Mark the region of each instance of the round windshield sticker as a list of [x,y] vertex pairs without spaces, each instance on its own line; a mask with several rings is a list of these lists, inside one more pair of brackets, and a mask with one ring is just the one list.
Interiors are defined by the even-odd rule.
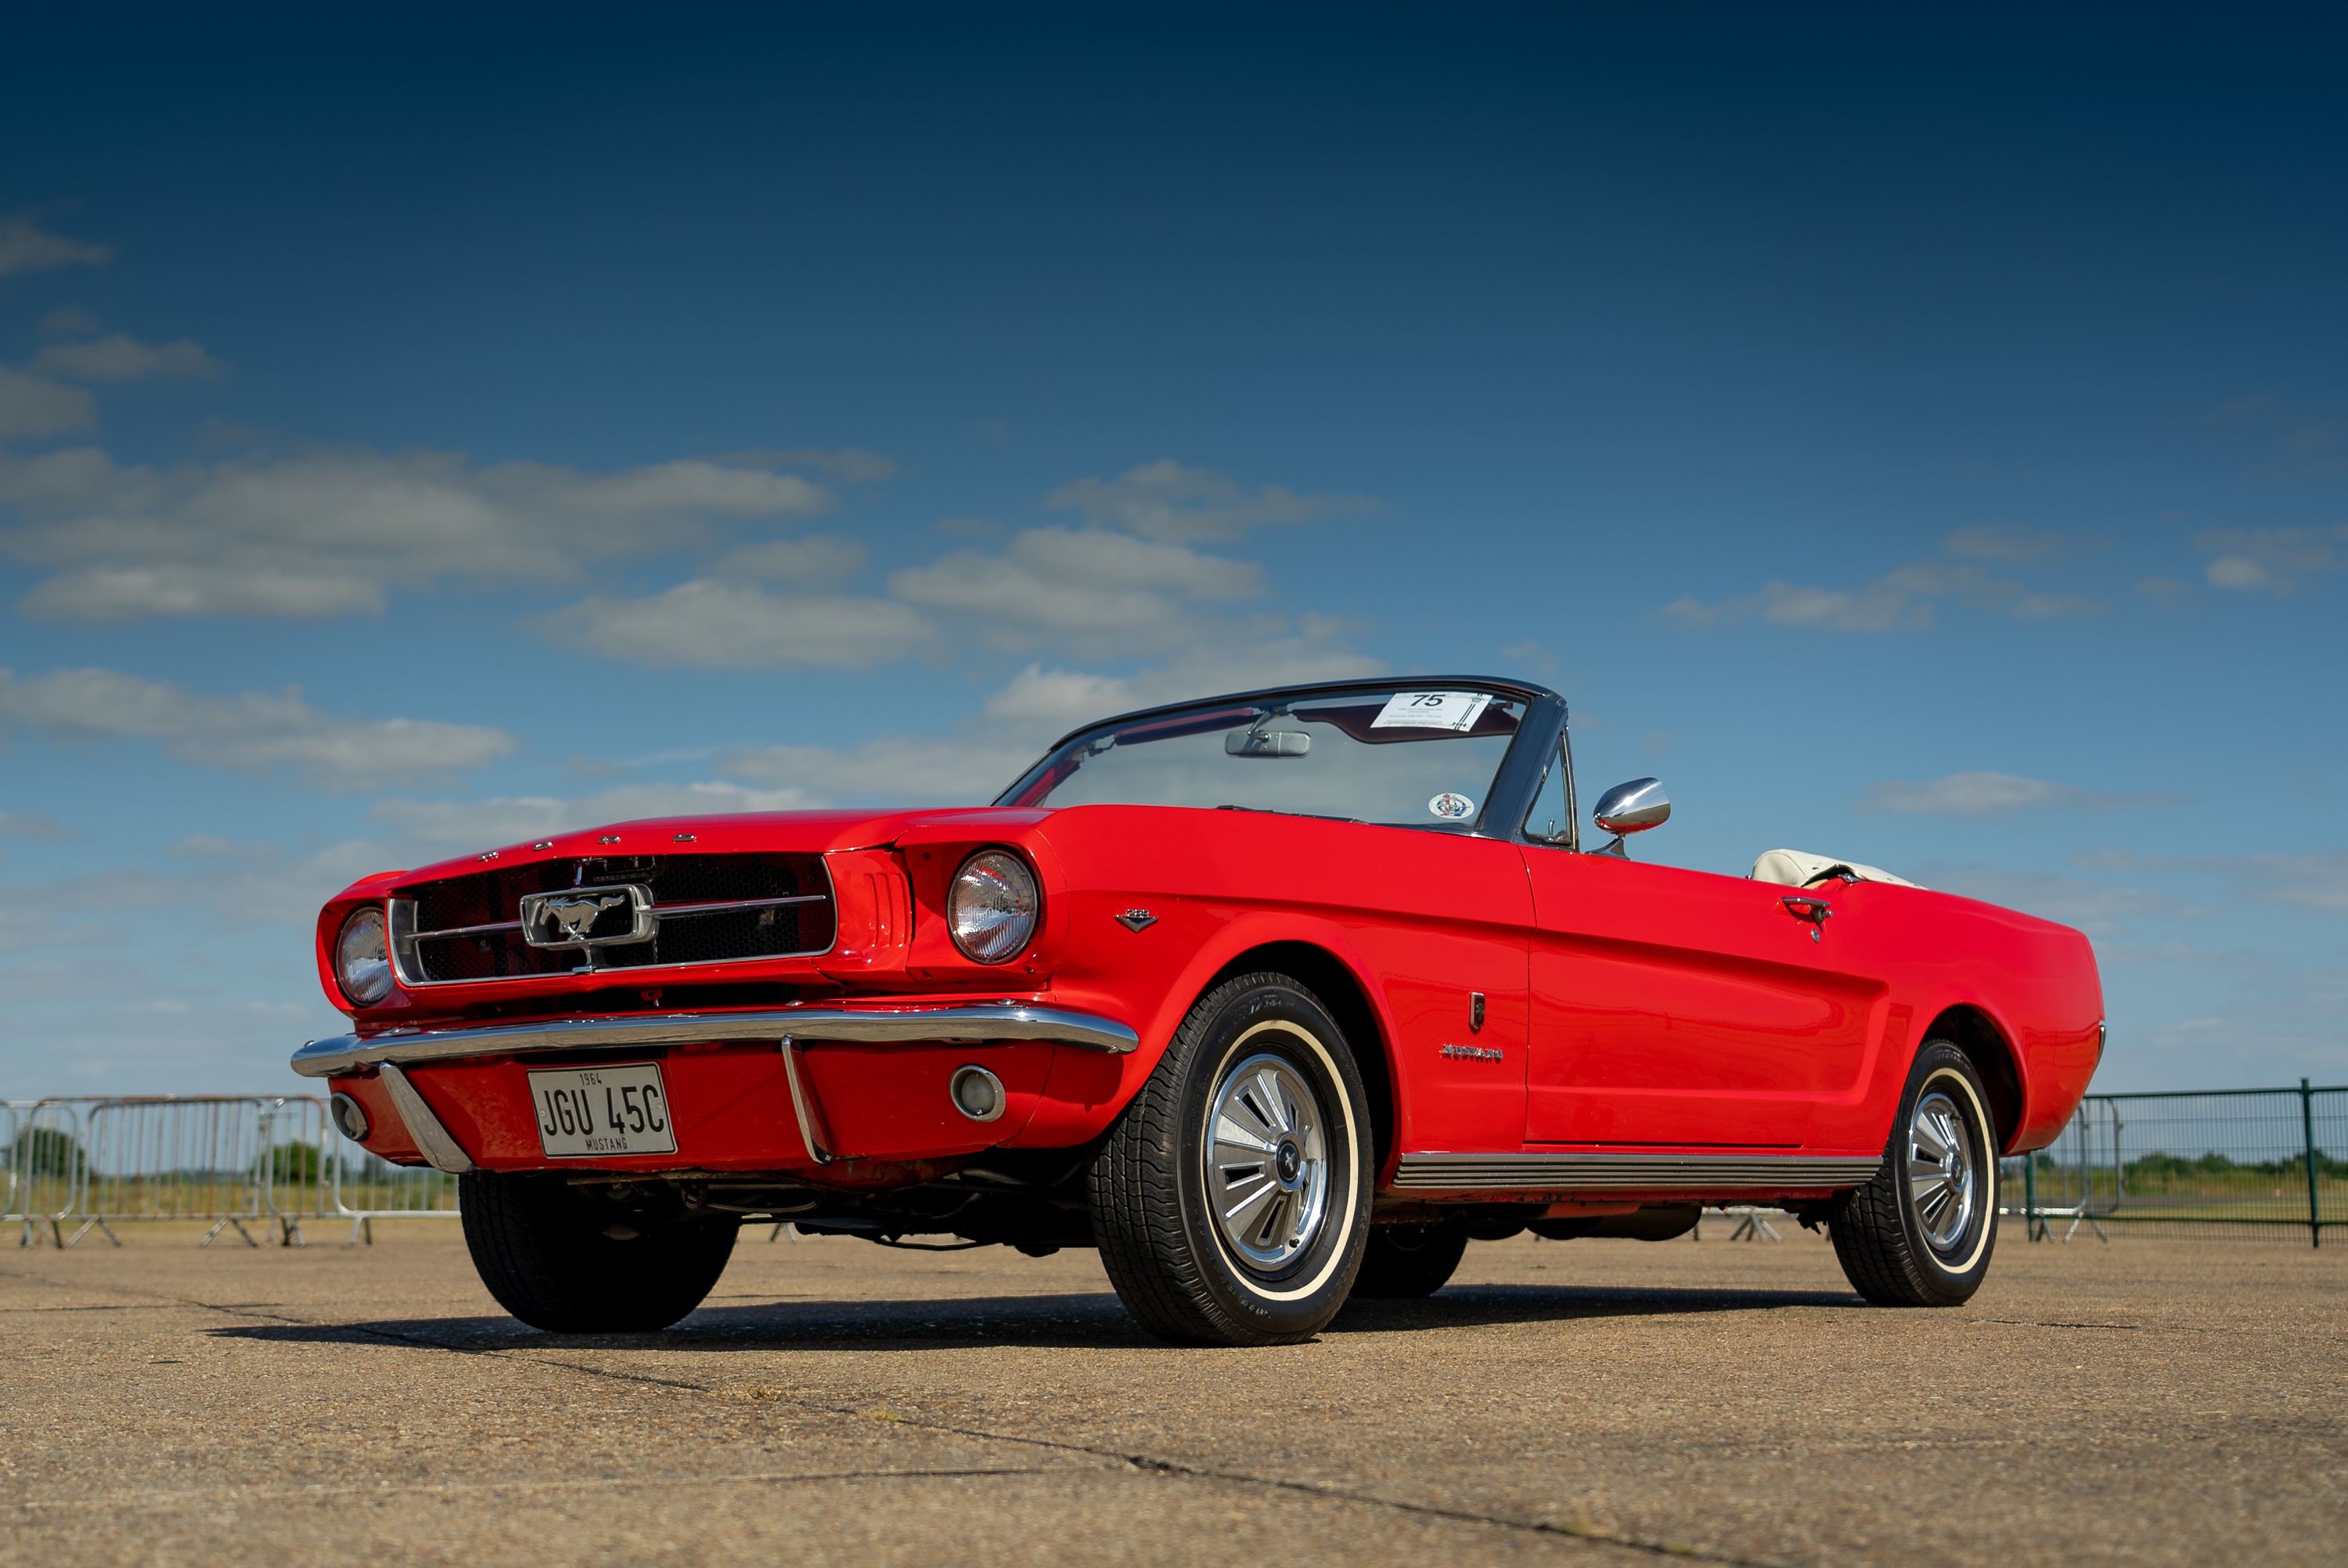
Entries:
[[1466,796],[1452,792],[1445,792],[1431,798],[1427,805],[1429,812],[1437,817],[1452,820],[1462,819],[1471,815],[1475,809],[1474,802]]

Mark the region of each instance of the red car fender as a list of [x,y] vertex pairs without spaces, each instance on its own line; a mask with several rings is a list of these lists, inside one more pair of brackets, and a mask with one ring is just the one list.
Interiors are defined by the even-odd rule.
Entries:
[[[1393,1050],[1396,1027],[1382,987],[1344,927],[1328,919],[1285,911],[1243,912],[1220,927],[1189,958],[1148,1018],[1131,1020],[1142,1038],[1138,1050],[1116,1061],[1121,1078],[1106,1111],[1085,1137],[1096,1136],[1121,1112],[1160,1061],[1185,1018],[1219,973],[1249,949],[1275,943],[1299,944],[1318,948],[1346,969],[1366,999],[1381,1038],[1375,1043],[1392,1090],[1397,1151],[1406,1106]],[[1056,1069],[1050,1097],[1060,1099],[1068,1081]],[[1068,1059],[1080,1054],[1063,1048],[1059,1059],[1073,1070],[1080,1066]],[[1365,1042],[1348,1041],[1358,1051]]]
[[[1930,1001],[1913,1009],[1904,1041],[1886,1040],[1888,1050],[1874,1072],[1862,1078],[1861,1097],[1881,1108],[1884,1119],[1878,1143],[1888,1143],[1902,1089],[1916,1055],[1933,1035],[1933,1025],[1952,1009],[1963,1009],[1977,1014],[1995,1034],[2012,1071],[2017,1104],[2000,1153],[2011,1156],[2051,1144],[2068,1121],[2096,1065],[2099,1019],[2066,1029],[2038,1031],[2034,1039],[2016,1028],[2007,1009],[1977,985],[1961,985],[1931,994]],[[1984,1073],[1993,1095],[1998,1091],[1993,1074]],[[1957,1041],[1978,1049],[1980,1041]]]

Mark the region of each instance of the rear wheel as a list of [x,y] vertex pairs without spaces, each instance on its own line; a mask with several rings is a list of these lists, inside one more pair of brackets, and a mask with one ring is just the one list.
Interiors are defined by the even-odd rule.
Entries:
[[1849,1194],[1828,1227],[1838,1257],[1852,1286],[1869,1300],[1883,1306],[1949,1307],[1969,1300],[1985,1277],[1995,1237],[1999,1177],[1996,1141],[1982,1081],[1969,1059],[1949,1040],[1934,1040],[1920,1050],[1902,1097],[1883,1164],[1870,1183]]
[[1449,1280],[1462,1260],[1468,1238],[1463,1229],[1447,1225],[1381,1225],[1373,1229],[1351,1293],[1354,1297],[1395,1299],[1425,1297],[1440,1289]]
[[1319,1331],[1344,1304],[1364,1252],[1373,1179],[1366,1095],[1340,1030],[1312,992],[1288,976],[1261,972],[1233,979],[1200,999],[1096,1156],[1087,1187],[1094,1227],[1105,1268],[1127,1307],[1152,1333],[1179,1343],[1243,1346],[1300,1342]]
[[593,1202],[558,1176],[501,1173],[477,1170],[459,1176],[460,1215],[469,1250],[484,1284],[501,1306],[525,1324],[556,1333],[636,1332],[664,1328],[693,1311],[713,1288],[730,1257],[738,1227],[730,1218],[670,1221],[639,1232],[614,1209]]

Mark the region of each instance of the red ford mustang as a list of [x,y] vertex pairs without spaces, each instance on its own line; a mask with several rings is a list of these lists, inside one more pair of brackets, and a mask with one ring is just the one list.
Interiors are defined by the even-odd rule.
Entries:
[[355,1032],[304,1046],[295,1070],[331,1081],[337,1124],[383,1157],[459,1173],[465,1236],[487,1286],[520,1319],[555,1332],[658,1328],[690,1312],[716,1282],[747,1218],[900,1245],[917,1235],[1049,1251],[1096,1245],[1124,1303],[1155,1334],[1184,1343],[1268,1344],[1310,1337],[1352,1296],[1424,1296],[1446,1282],[1469,1238],[1683,1235],[1706,1204],[1772,1204],[1826,1225],[1854,1286],[1880,1304],[1955,1305],[1979,1286],[1997,1228],[1998,1155],[2045,1146],[2070,1116],[2102,1054],[2101,989],[2088,943],[2071,928],[1809,856],[1765,856],[1760,880],[1632,862],[1622,842],[1670,812],[1653,779],[1610,790],[1592,815],[1611,843],[1582,845],[1563,700],[1537,685],[1469,678],[1312,685],[1224,697],[1108,719],[1063,740],[989,807],[728,815],[624,823],[361,880],[324,906],[316,929],[321,981]]

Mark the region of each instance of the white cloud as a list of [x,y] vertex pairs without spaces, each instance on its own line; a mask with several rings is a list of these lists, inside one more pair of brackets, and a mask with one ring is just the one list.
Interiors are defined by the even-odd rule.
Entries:
[[572,581],[587,561],[697,547],[713,538],[712,521],[803,518],[828,504],[827,492],[799,477],[692,459],[604,474],[532,463],[474,466],[460,454],[335,449],[295,457],[155,468],[118,466],[101,450],[79,448],[26,457],[0,456],[0,503],[13,506],[26,521],[0,536],[0,550],[55,571],[22,601],[26,614],[91,621],[192,614],[307,619],[381,610],[391,588],[448,580],[481,585]]
[[394,828],[403,843],[443,855],[531,841],[560,832],[641,819],[695,815],[801,810],[823,804],[798,788],[757,789],[728,782],[714,781],[680,784],[651,784],[629,785],[583,797],[505,797],[466,802],[424,802],[395,798],[376,802],[370,815]]
[[1024,727],[1039,740],[1052,740],[1074,728],[1123,712],[1270,686],[1363,677],[1381,672],[1383,663],[1354,651],[1345,641],[1348,625],[1333,618],[1303,617],[1292,634],[1224,640],[1187,649],[1166,663],[1118,678],[1031,667],[988,701],[982,718]]
[[159,345],[141,343],[125,334],[116,333],[88,342],[49,344],[35,358],[33,370],[73,380],[108,384],[217,378],[226,368],[191,340]]
[[23,679],[0,667],[0,718],[64,740],[152,739],[170,756],[200,764],[259,773],[291,765],[309,784],[334,792],[355,792],[476,769],[516,749],[515,740],[503,730],[417,720],[361,721],[326,714],[305,703],[297,688],[216,698],[183,687],[103,669],[60,670]]
[[39,318],[36,327],[36,334],[45,339],[96,336],[102,329],[102,324],[96,315],[80,306],[65,306],[47,312]]
[[1862,811],[1971,815],[1996,815],[2036,805],[2069,804],[2080,793],[2069,786],[1996,772],[1967,772],[1921,784],[1900,781],[1879,783],[1864,791],[1858,804]]
[[2288,597],[2309,577],[2338,569],[2342,564],[2342,546],[2348,543],[2348,523],[2326,529],[2299,528],[2212,530],[2195,535],[2195,547],[2215,557],[2205,566],[2204,578],[2211,586],[2237,592],[2262,591]]
[[896,462],[883,455],[860,448],[845,447],[837,449],[808,448],[755,448],[723,455],[722,461],[755,467],[803,469],[819,473],[838,485],[869,483],[888,479],[897,472]]
[[2348,1065],[2348,967],[2298,972],[2244,963],[2221,1004],[2223,1013],[2161,1024],[2147,1030],[2147,1046],[2170,1060],[2159,1075],[2147,1078],[2140,1068],[2137,1082],[2172,1087],[2184,1076],[2212,1086],[2265,1082],[2304,1073],[2333,1083]]
[[913,610],[890,600],[813,594],[773,593],[752,584],[697,578],[647,599],[592,598],[539,619],[539,632],[558,643],[603,657],[660,668],[687,667],[711,669],[862,668],[925,652],[935,636],[930,624]]
[[892,572],[888,584],[894,597],[941,617],[967,622],[990,647],[1018,650],[1056,641],[1085,657],[1150,656],[1200,635],[1204,629],[1189,606],[1233,604],[1262,596],[1267,586],[1260,565],[1200,554],[1185,545],[1159,543],[1097,530],[1038,528],[1021,531],[998,553],[959,550],[928,566]]
[[1380,666],[1342,645],[1334,623],[1308,623],[1300,636],[1191,651],[1168,665],[1120,677],[1031,665],[988,700],[981,712],[950,737],[885,737],[844,749],[813,745],[775,746],[730,752],[719,763],[720,773],[752,783],[802,791],[817,804],[847,801],[870,804],[984,804],[1008,786],[1063,733],[1119,712],[1238,690],[1374,674]]
[[310,923],[327,897],[363,876],[400,866],[388,845],[375,840],[350,840],[304,854],[276,845],[239,843],[207,837],[175,845],[174,856],[191,865],[186,872],[173,873],[146,866],[111,868],[24,887],[23,894],[46,907],[74,911],[126,914],[191,905],[211,907],[234,926]]
[[2134,917],[2179,913],[2178,902],[2166,895],[2141,889],[2118,887],[2039,872],[2012,870],[1977,864],[1973,865],[1930,865],[1918,868],[1917,878],[1933,888],[2016,909],[2075,927],[2095,938],[2116,935],[2123,919]]
[[[1693,627],[1728,623],[1757,617],[1770,624],[1837,631],[1872,632],[1924,629],[1933,624],[1940,601],[1952,600],[1988,612],[2025,620],[2066,618],[2096,614],[2106,607],[2091,598],[2035,593],[2022,585],[1994,578],[1980,566],[1933,559],[1910,563],[1855,589],[1806,587],[1772,579],[1755,595],[1706,604],[1686,596],[1664,607],[1662,614],[1677,624]],[[1951,540],[1984,544],[1961,533]]]
[[2208,858],[2179,863],[2195,868],[2220,870],[2236,879],[2238,894],[2248,901],[2278,904],[2329,914],[2348,915],[2348,849],[2321,849],[2295,855],[2262,855],[2239,857]]
[[90,427],[96,421],[96,404],[90,394],[82,388],[67,386],[42,377],[0,365],[0,439],[54,436]]
[[[891,572],[885,600],[811,591],[850,574],[864,563],[863,548],[853,540],[822,537],[746,546],[721,560],[713,574],[643,599],[598,596],[540,619],[538,630],[553,641],[606,657],[660,667],[759,669],[784,667],[860,668],[950,650],[955,630],[995,651],[1019,651],[1056,644],[1081,657],[1149,657],[1202,640],[1242,635],[1260,641],[1263,630],[1237,630],[1218,608],[1261,597],[1268,590],[1261,566],[1102,530],[1049,528],[1023,530],[999,550],[959,549],[924,566]],[[741,578],[763,578],[806,585],[790,591],[770,591]]]
[[1962,772],[1921,783],[1890,781],[1874,784],[1862,793],[1857,805],[1861,811],[1987,817],[2033,807],[2054,805],[2075,806],[2091,810],[2176,804],[2179,797],[2165,794],[2108,795],[2054,783],[1994,771]]
[[0,277],[76,265],[102,265],[115,255],[111,246],[78,241],[41,230],[25,214],[0,218]]
[[800,538],[770,540],[737,548],[719,561],[711,575],[719,579],[744,577],[765,580],[808,583],[823,586],[836,585],[863,568],[868,559],[867,548],[859,540],[837,536],[811,536]]
[[[1277,619],[1234,622],[1227,609],[1265,595],[1264,569],[1147,535],[1229,535],[1254,521],[1292,521],[1354,503],[1354,497],[1300,497],[1274,486],[1249,496],[1220,475],[1158,462],[1107,484],[1088,478],[1056,491],[1051,504],[1083,509],[1091,522],[1132,528],[1026,528],[999,547],[962,550],[889,574],[888,599],[859,599],[830,592],[868,563],[863,546],[841,537],[771,541],[740,547],[697,578],[638,600],[602,594],[537,620],[539,634],[573,649],[652,667],[860,669],[974,644],[1002,651],[1056,646],[1077,657],[1154,657],[1203,641],[1258,641],[1288,631]],[[842,471],[867,477],[886,461],[851,447],[848,453],[736,453],[761,460],[823,456]],[[783,582],[788,591],[767,589],[757,582]]]
[[2331,914],[2348,914],[2348,849],[2321,848],[2296,854],[2174,857],[2140,855],[2125,849],[2108,848],[2072,856],[2074,868],[2094,871],[2181,871],[2226,876],[2234,882],[2237,896],[2249,902],[2279,904]]
[[2051,553],[2064,542],[2061,535],[2006,525],[1982,525],[1959,530],[1944,539],[1942,548],[1951,554],[1972,559],[2002,561],[2017,561],[2034,559]]
[[91,924],[71,925],[58,918],[54,910],[13,899],[0,906],[0,952],[11,952],[58,946],[85,945],[104,939],[106,933],[102,927]]
[[1007,787],[1039,753],[1041,745],[1003,737],[887,737],[844,748],[807,745],[773,746],[730,753],[720,761],[720,771],[751,782],[786,786],[820,803],[845,802],[875,804],[984,804]]
[[1556,658],[1536,640],[1529,639],[1498,650],[1501,657],[1545,677],[1555,675],[1559,668]]
[[1051,508],[1076,510],[1093,527],[1117,528],[1149,538],[1178,542],[1237,539],[1257,527],[1303,523],[1334,515],[1368,511],[1378,506],[1374,497],[1341,495],[1301,496],[1281,486],[1266,486],[1251,492],[1220,472],[1185,466],[1169,458],[1135,467],[1107,482],[1087,477],[1061,487],[1045,498]]
[[37,811],[15,812],[0,811],[0,836],[57,841],[74,838],[77,835],[48,813]]

